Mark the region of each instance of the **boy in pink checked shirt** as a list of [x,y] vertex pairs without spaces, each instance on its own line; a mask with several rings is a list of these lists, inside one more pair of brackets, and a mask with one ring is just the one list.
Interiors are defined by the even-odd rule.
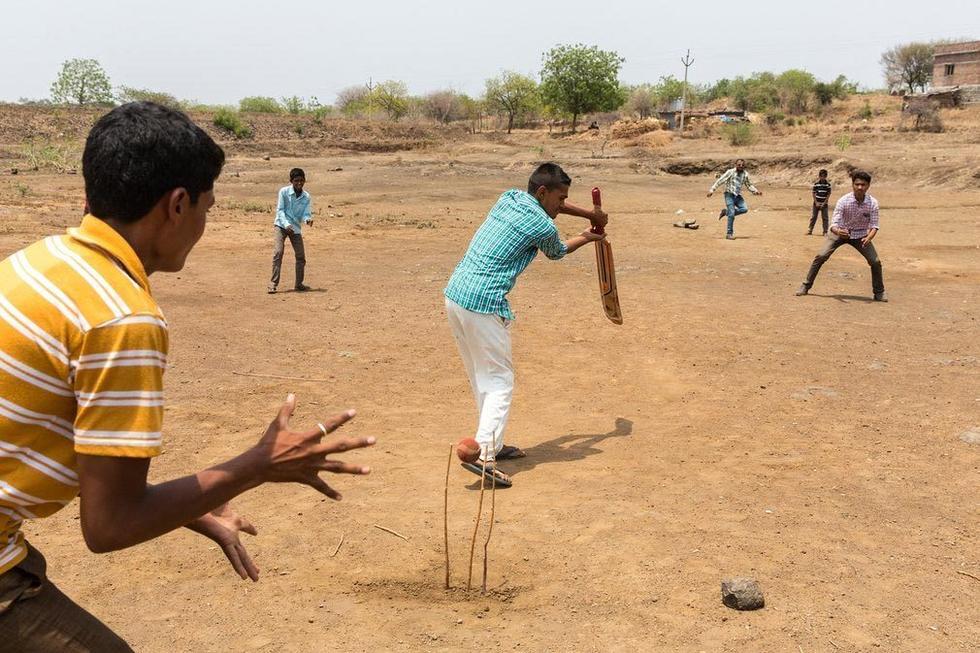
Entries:
[[879,230],[879,205],[876,199],[866,193],[871,183],[871,175],[865,171],[857,170],[851,173],[853,192],[839,198],[835,208],[830,232],[822,250],[814,259],[805,280],[796,293],[797,296],[807,295],[821,267],[839,247],[845,244],[852,246],[865,258],[871,269],[873,297],[874,301],[887,302],[883,281],[882,266],[872,241]]

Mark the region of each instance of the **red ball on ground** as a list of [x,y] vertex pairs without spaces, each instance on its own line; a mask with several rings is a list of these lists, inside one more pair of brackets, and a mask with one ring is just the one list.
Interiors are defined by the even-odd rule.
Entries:
[[476,462],[479,458],[481,450],[480,446],[474,438],[464,438],[457,443],[456,450],[457,456],[462,462],[472,463]]

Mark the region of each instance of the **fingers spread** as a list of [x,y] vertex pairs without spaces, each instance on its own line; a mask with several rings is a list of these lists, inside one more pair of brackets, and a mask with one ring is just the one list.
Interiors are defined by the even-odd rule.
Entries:
[[246,573],[248,578],[255,582],[259,579],[259,570],[252,560],[244,546],[239,543],[236,545],[236,549],[242,563],[242,567]]
[[338,501],[342,498],[341,494],[333,489],[318,476],[314,475],[308,479],[307,484],[318,491],[330,498]]
[[340,461],[328,460],[324,460],[318,467],[321,471],[325,471],[333,473],[341,473],[359,475],[365,475],[370,473],[370,467],[351,463],[345,463]]
[[341,412],[322,422],[323,425],[327,433],[331,433],[347,422],[354,418],[357,412],[353,409],[348,409],[348,410]]
[[223,551],[235,571],[243,580],[248,577],[246,570],[242,562],[238,549],[234,544],[230,544],[223,547]]
[[372,446],[377,440],[373,437],[361,437],[357,438],[351,437],[339,438],[326,442],[320,444],[310,449],[312,453],[320,455],[327,455]]
[[256,528],[252,523],[247,520],[243,518],[239,518],[237,526],[239,531],[255,536],[259,534]]
[[295,410],[296,404],[296,399],[294,393],[289,393],[278,414],[277,421],[281,430],[286,430],[290,418]]

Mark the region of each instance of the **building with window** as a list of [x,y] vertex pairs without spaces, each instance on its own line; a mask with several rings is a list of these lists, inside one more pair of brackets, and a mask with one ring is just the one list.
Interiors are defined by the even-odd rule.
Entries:
[[959,87],[961,102],[980,102],[980,41],[935,45],[932,85],[933,90],[938,91]]

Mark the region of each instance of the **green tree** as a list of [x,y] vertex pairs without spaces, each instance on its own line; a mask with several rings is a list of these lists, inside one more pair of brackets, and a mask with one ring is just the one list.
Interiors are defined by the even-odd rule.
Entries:
[[830,105],[834,99],[843,99],[856,92],[856,84],[847,80],[845,75],[841,74],[832,83],[817,82],[814,86],[814,93],[821,105]]
[[52,98],[55,103],[84,105],[89,104],[110,104],[114,101],[109,77],[99,63],[93,59],[72,59],[62,63],[62,68],[51,87]]
[[805,71],[796,69],[791,69],[785,71],[775,78],[775,82],[781,107],[793,114],[801,114],[807,111],[816,80],[813,75]]
[[732,80],[729,86],[732,98],[737,108],[746,111],[761,112],[771,107],[779,105],[779,95],[775,75],[768,72],[754,73],[749,79],[740,76]]
[[717,81],[716,83],[705,88],[701,95],[705,102],[710,102],[719,98],[731,96],[732,92],[731,91],[732,81],[726,78]]
[[389,80],[375,86],[370,93],[370,103],[385,111],[390,119],[396,121],[408,113],[410,107],[406,85],[401,81]]
[[134,88],[134,87],[123,86],[119,88],[118,99],[122,103],[148,101],[152,102],[176,109],[181,108],[182,104],[174,95],[165,92]]
[[588,112],[616,110],[625,100],[618,78],[619,69],[625,60],[615,52],[599,50],[596,46],[579,45],[557,45],[544,55],[544,61],[541,73],[541,93],[546,102],[572,116],[572,131],[574,132],[578,116]]
[[530,77],[513,72],[504,72],[499,76],[486,80],[485,99],[487,109],[492,112],[503,113],[508,116],[507,133],[511,133],[515,120],[535,110],[540,105],[540,96],[537,83]]
[[916,88],[924,91],[931,80],[934,55],[934,44],[919,42],[915,42],[893,47],[882,54],[880,60],[887,85],[891,89],[906,87],[909,93],[914,93]]
[[654,91],[657,103],[661,108],[667,109],[672,103],[681,98],[684,93],[684,86],[683,81],[677,79],[671,75],[666,76],[662,76],[654,88]]

